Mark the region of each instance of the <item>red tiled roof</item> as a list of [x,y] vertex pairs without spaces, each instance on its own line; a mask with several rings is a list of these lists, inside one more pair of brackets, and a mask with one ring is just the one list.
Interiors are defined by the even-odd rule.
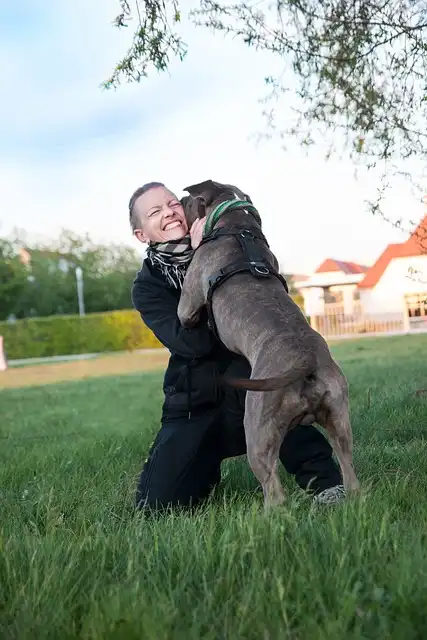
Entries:
[[369,268],[355,263],[351,262],[337,260],[330,258],[328,258],[317,268],[316,273],[320,273],[340,271],[346,274],[358,274],[367,272]]
[[358,288],[372,288],[378,283],[391,261],[396,258],[409,257],[413,257],[425,254],[427,256],[427,214],[405,243],[395,244],[389,244],[372,267],[368,271],[364,279],[358,284]]

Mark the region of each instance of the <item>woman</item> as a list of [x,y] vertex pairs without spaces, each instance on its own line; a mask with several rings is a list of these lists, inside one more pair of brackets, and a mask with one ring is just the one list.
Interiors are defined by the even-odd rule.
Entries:
[[[129,201],[130,223],[135,237],[148,246],[147,255],[133,284],[132,301],[145,323],[171,354],[163,385],[164,397],[161,425],[139,478],[136,501],[139,508],[147,507],[161,509],[170,506],[193,507],[205,499],[221,479],[220,467],[223,459],[247,453],[243,423],[246,392],[227,387],[221,388],[217,383],[218,375],[225,372],[236,377],[250,377],[250,365],[245,359],[230,352],[214,338],[207,325],[206,318],[194,329],[184,329],[180,324],[177,311],[183,279],[189,263],[202,238],[204,220],[197,220],[189,230],[182,205],[176,196],[160,182],[150,182],[136,190]],[[287,471],[293,475],[301,488],[313,492],[315,502],[329,504],[339,502],[345,496],[340,472],[332,457],[332,448],[322,434],[313,426],[298,426],[286,435],[279,458]]]

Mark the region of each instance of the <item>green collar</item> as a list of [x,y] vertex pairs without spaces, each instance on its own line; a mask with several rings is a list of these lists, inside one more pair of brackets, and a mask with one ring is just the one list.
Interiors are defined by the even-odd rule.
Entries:
[[253,215],[261,227],[261,220],[257,210],[251,203],[241,200],[228,200],[221,203],[208,215],[204,228],[203,237],[205,237],[210,234],[221,216],[226,212],[238,209],[245,209]]

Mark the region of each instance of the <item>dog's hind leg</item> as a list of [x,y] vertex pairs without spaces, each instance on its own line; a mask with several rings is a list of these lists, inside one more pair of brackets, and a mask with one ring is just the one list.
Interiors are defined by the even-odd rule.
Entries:
[[342,390],[338,397],[327,392],[324,401],[323,406],[316,416],[317,422],[328,431],[331,444],[340,466],[345,490],[356,491],[359,487],[359,482],[356,476],[353,464],[353,439],[349,413],[348,395],[346,391]]
[[266,411],[265,395],[248,392],[246,399],[246,406],[244,423],[246,439],[248,461],[253,472],[262,486],[264,497],[265,508],[282,504],[285,500],[285,492],[279,476],[278,467],[280,448],[286,431],[279,428],[274,417],[277,413],[271,405],[271,393],[269,409]]

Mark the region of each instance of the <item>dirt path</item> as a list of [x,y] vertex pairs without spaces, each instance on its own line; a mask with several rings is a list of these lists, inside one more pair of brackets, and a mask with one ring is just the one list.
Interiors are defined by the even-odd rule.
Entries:
[[160,349],[158,353],[152,351],[148,352],[111,354],[85,360],[45,364],[31,365],[9,369],[4,372],[0,372],[0,388],[15,388],[56,383],[62,381],[79,380],[91,377],[122,375],[130,373],[160,370],[164,369],[169,357],[169,353]]

